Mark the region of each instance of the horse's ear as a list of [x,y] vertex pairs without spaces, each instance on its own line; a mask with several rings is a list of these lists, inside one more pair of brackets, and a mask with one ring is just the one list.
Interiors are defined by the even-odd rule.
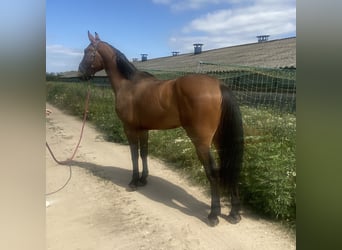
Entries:
[[91,43],[94,44],[96,43],[96,38],[94,38],[94,37],[88,30],[88,37]]
[[100,41],[99,34],[98,36],[97,32],[95,32],[95,39],[98,41]]

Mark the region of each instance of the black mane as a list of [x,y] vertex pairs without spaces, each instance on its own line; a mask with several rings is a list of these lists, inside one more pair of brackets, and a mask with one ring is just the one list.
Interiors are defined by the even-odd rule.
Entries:
[[143,71],[139,71],[126,57],[122,52],[115,48],[111,45],[107,43],[106,44],[111,47],[116,54],[116,61],[117,67],[120,72],[126,79],[135,81],[133,80],[144,78],[155,78],[155,76],[147,72]]
[[131,80],[133,80],[132,79],[138,71],[138,69],[130,62],[129,61],[123,53],[109,44],[107,43],[114,51],[116,54],[116,61],[117,67],[120,72],[126,79]]

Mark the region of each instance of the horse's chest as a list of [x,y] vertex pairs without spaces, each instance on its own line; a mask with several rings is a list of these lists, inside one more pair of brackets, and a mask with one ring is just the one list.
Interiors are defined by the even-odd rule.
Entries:
[[128,123],[132,123],[134,118],[133,111],[133,107],[132,103],[127,100],[123,100],[119,98],[118,97],[115,103],[115,109],[118,116],[121,120],[122,122],[126,124]]

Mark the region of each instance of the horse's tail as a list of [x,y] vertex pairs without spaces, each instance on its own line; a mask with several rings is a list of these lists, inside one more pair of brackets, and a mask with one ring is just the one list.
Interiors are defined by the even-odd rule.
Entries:
[[222,186],[225,190],[229,189],[233,192],[237,191],[237,187],[242,165],[244,145],[244,140],[242,119],[239,107],[237,102],[231,91],[228,87],[221,84],[222,101],[221,106],[221,120],[216,135],[217,145],[217,149],[220,160],[220,180]]

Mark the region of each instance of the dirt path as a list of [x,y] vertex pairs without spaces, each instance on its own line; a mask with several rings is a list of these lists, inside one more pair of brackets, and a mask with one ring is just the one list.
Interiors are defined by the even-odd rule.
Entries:
[[[104,141],[100,133],[87,123],[79,151],[72,166],[72,178],[66,187],[57,193],[47,196],[46,200],[51,204],[46,208],[47,242],[47,249],[56,250],[64,249],[69,250],[79,249],[83,250],[132,249],[241,249],[284,250],[295,249],[295,238],[276,224],[256,217],[247,212],[243,212],[241,222],[235,226],[230,224],[221,216],[219,225],[213,228],[206,225],[205,220],[209,210],[210,198],[206,196],[201,188],[191,185],[178,174],[172,171],[159,161],[154,159],[149,159],[150,173],[149,184],[135,192],[127,192],[126,187],[131,175],[131,167],[130,156],[128,147]],[[82,121],[67,115],[47,103],[47,108],[52,109],[52,114],[47,118],[46,127],[46,137],[57,158],[63,160],[70,156],[79,136]],[[69,167],[57,165],[46,150],[46,193],[52,192],[62,186],[69,177]],[[223,204],[223,213],[228,214],[228,204]]]

